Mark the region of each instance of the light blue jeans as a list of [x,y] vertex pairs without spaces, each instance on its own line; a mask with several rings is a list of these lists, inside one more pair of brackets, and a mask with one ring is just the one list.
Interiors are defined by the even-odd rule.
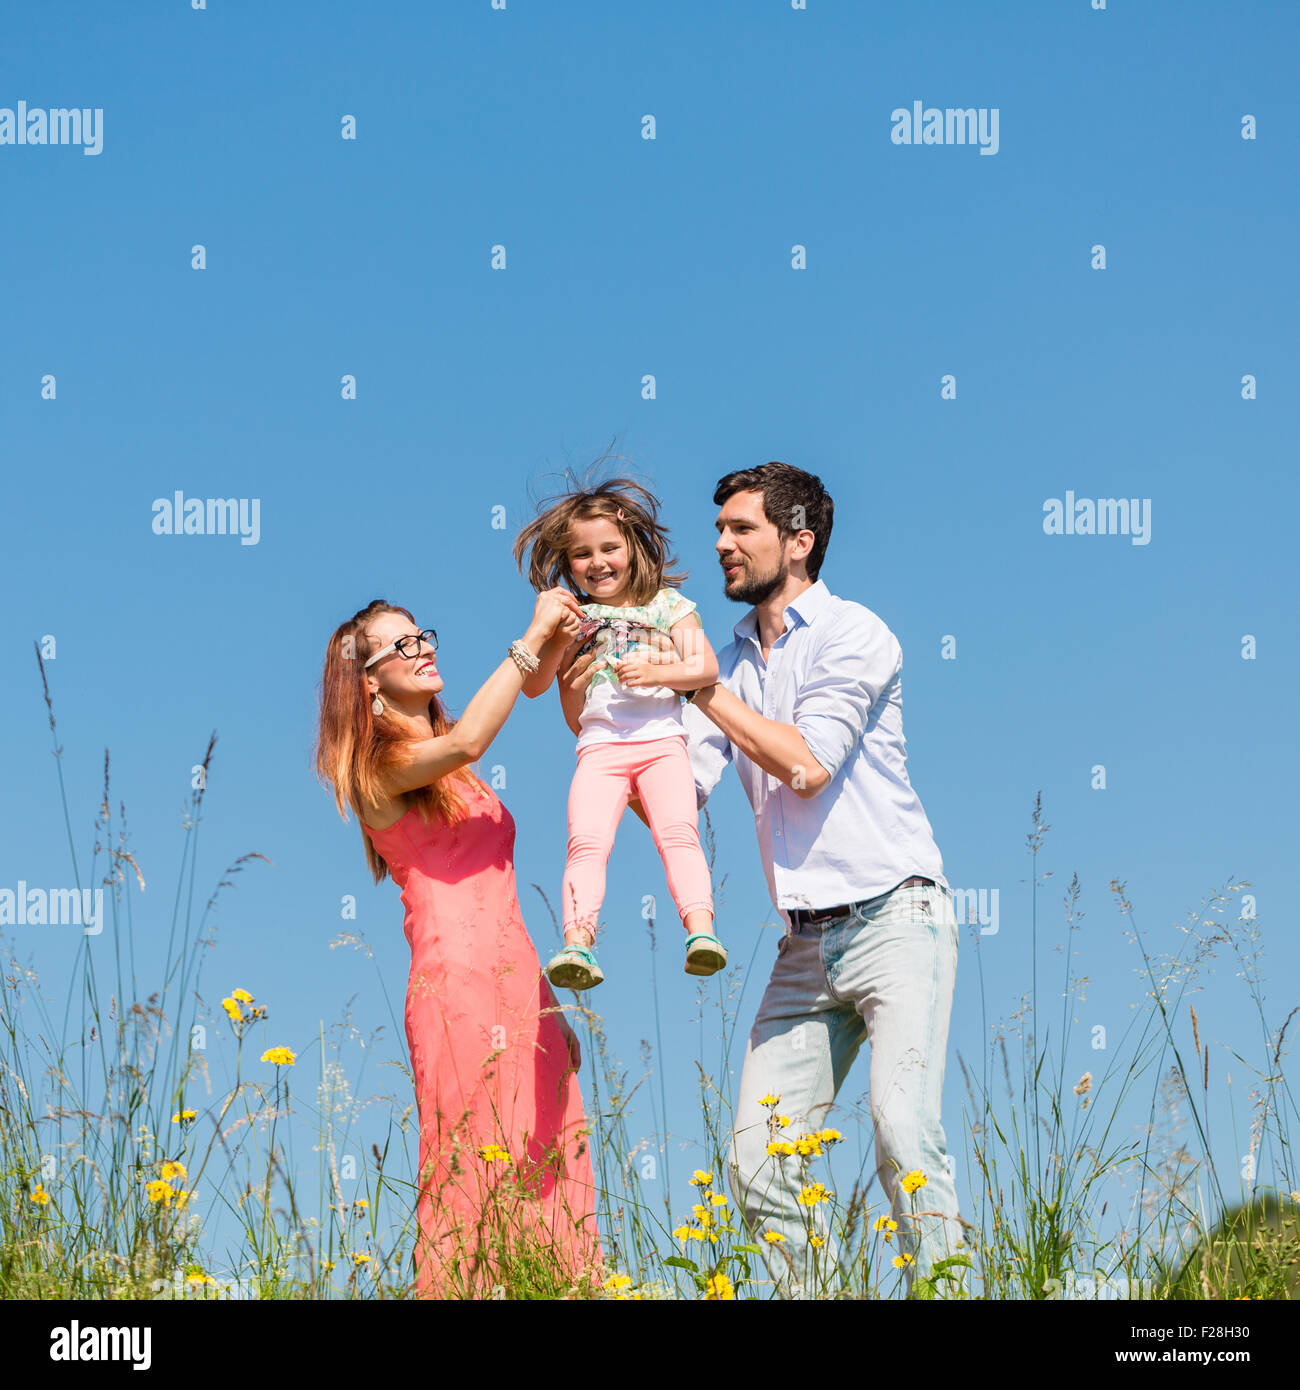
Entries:
[[[809,1208],[798,1201],[804,1182],[827,1180],[826,1159],[768,1155],[768,1144],[820,1129],[865,1039],[870,1042],[869,1107],[874,1124],[876,1171],[891,1209],[884,1213],[877,1203],[867,1226],[883,1214],[899,1223],[890,1243],[871,1233],[887,1256],[879,1284],[889,1287],[893,1254],[913,1256],[904,1274],[906,1289],[938,1259],[956,1252],[963,1235],[941,1119],[941,1098],[958,948],[958,927],[949,892],[936,886],[901,887],[861,904],[852,912],[785,935],[748,1041],[736,1110],[729,1173],[733,1194],[783,1296],[808,1296],[840,1286],[834,1271],[839,1249],[824,1216],[826,1203]],[[911,1198],[904,1192],[901,1178],[919,1168],[928,1180]],[[809,1218],[826,1245],[810,1249]],[[784,1243],[769,1244],[763,1237],[770,1230],[785,1236]],[[781,1096],[776,1108],[758,1103],[768,1094]],[[778,1134],[773,1116],[787,1117],[791,1123]],[[842,1213],[848,1192],[835,1196]],[[938,1297],[953,1288],[940,1281]]]

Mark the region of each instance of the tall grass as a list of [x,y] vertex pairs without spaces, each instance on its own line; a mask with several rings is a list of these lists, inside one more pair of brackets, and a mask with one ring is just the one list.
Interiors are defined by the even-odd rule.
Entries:
[[[0,1298],[407,1298],[417,1295],[416,1116],[406,1056],[385,1062],[391,1084],[365,1071],[382,1047],[376,1031],[351,1077],[342,1050],[360,1034],[350,1012],[297,1051],[286,1048],[269,1007],[232,979],[209,991],[219,897],[262,855],[240,855],[203,899],[198,855],[212,738],[188,805],[167,923],[140,916],[144,879],[130,849],[124,809],[112,813],[108,758],[89,851],[78,853],[52,700],[38,651],[71,871],[76,888],[103,886],[111,912],[107,942],[81,935],[61,1010],[44,997],[37,974],[9,950],[0,999]],[[1038,798],[1027,843],[1030,992],[1006,1026],[990,1024],[980,930],[971,926],[958,988],[979,988],[986,1043],[972,1066],[961,1054],[962,1211],[969,1249],[945,1270],[907,1272],[877,1177],[869,1112],[845,1095],[832,1115],[841,1139],[820,1130],[790,1160],[828,1195],[807,1210],[808,1233],[835,1238],[808,1291],[813,1297],[1038,1299],[1118,1295],[1164,1299],[1292,1298],[1298,1290],[1300,1197],[1290,1147],[1297,1104],[1283,1064],[1292,1012],[1275,1028],[1266,1019],[1258,921],[1232,910],[1245,883],[1228,883],[1192,914],[1171,950],[1153,943],[1118,881],[1111,890],[1145,988],[1120,1035],[1092,1048],[1099,1075],[1067,1073],[1077,1008],[1089,982],[1074,966],[1086,940],[1077,877],[1063,896],[1063,975],[1040,983],[1046,825]],[[760,932],[749,961],[696,986],[698,1124],[691,1135],[671,1135],[658,989],[659,943],[653,916],[647,922],[656,1035],[631,1072],[612,1054],[601,1018],[576,994],[562,1007],[584,1042],[583,1089],[600,1210],[605,1267],[574,1276],[530,1218],[529,1194],[508,1163],[483,1174],[482,1216],[439,1286],[448,1298],[772,1298],[767,1259],[782,1253],[744,1225],[725,1187],[741,1017],[753,1012],[766,977]],[[1259,1018],[1258,1056],[1248,1116],[1237,1117],[1235,1090],[1220,1076],[1191,997],[1206,966],[1230,951]],[[1209,1140],[1215,1095],[1228,1099],[1234,1162],[1226,1171]],[[331,945],[375,962],[364,936],[344,932]],[[389,1030],[400,1039],[399,1010],[377,970]],[[157,939],[165,925],[166,951],[138,962],[134,942]],[[1137,1106],[1146,1120],[1135,1138],[1129,1120]],[[924,1209],[924,1185],[910,1195],[913,1212]],[[716,860],[706,817],[705,851]]]

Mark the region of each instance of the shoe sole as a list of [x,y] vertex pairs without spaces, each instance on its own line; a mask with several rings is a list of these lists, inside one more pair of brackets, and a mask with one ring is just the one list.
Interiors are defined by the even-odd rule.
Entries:
[[548,973],[548,979],[554,987],[575,989],[580,991],[592,989],[604,980],[603,973],[595,973],[586,967],[576,963],[563,963]]
[[705,946],[688,954],[685,965],[685,973],[696,976],[708,976],[718,972],[725,966],[727,957],[724,952]]

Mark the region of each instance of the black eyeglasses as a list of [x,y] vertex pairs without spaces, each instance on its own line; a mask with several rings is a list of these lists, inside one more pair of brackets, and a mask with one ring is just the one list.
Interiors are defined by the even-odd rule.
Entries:
[[419,655],[422,643],[435,653],[437,649],[437,635],[434,629],[425,629],[418,633],[401,637],[378,651],[365,661],[363,669],[367,668],[389,652],[394,650],[404,659],[411,659]]

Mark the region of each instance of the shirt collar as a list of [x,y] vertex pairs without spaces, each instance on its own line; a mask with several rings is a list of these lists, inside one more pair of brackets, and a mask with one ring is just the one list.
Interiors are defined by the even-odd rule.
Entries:
[[[784,613],[788,623],[793,619],[808,626],[826,605],[831,596],[825,583],[819,579],[786,606]],[[734,627],[733,634],[740,642],[750,638],[757,640],[757,608],[752,608]]]

